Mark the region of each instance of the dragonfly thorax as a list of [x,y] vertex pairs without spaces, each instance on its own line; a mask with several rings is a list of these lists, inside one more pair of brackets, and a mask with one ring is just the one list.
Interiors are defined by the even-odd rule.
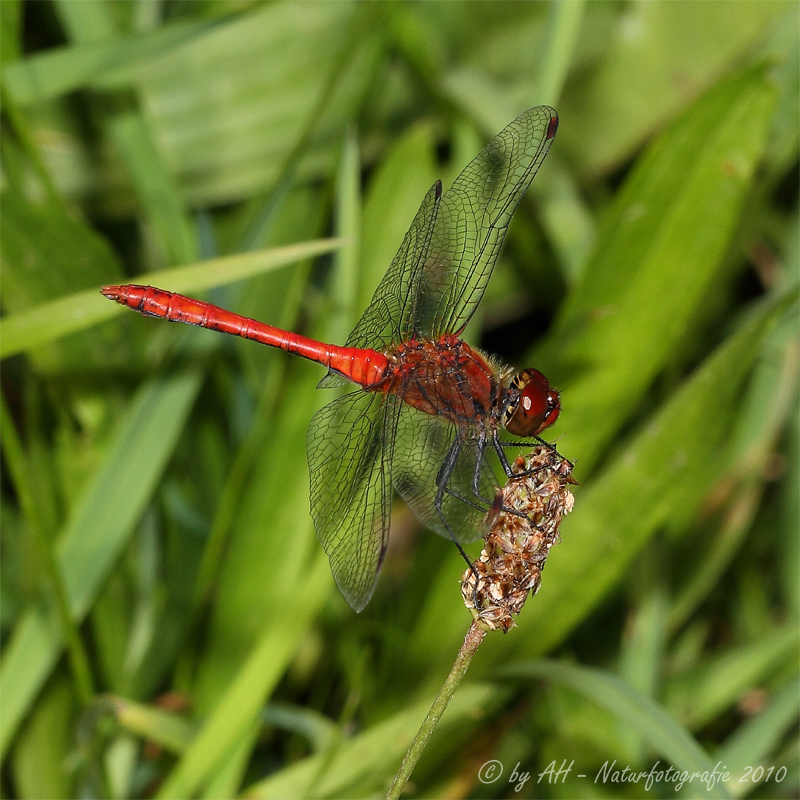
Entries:
[[436,339],[413,339],[395,346],[386,353],[390,363],[385,380],[377,389],[398,395],[406,403],[426,413],[443,417],[460,426],[473,427],[485,424],[498,406],[498,400],[502,391],[492,365],[481,353],[454,335],[446,335]]
[[560,410],[560,400],[559,393],[550,387],[548,380],[540,371],[530,368],[522,371],[512,378],[506,394],[506,402],[503,425],[513,435],[524,437],[533,437],[557,420]]

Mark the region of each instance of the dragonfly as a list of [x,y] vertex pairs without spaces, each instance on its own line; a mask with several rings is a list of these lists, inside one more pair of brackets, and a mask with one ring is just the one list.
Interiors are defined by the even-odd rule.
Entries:
[[536,438],[560,416],[560,396],[540,371],[530,368],[516,373],[461,338],[485,291],[513,213],[549,151],[558,127],[558,114],[550,106],[537,106],[522,113],[492,140],[443,194],[440,180],[428,191],[397,253],[344,346],[322,343],[166,290],[140,285],[105,286],[101,290],[106,297],[149,316],[191,324],[263,343],[318,363],[328,369],[319,389],[354,384],[356,388],[325,405],[311,419],[307,437],[311,516],[339,590],[356,613],[364,609],[372,596],[387,552],[393,491],[399,493],[424,525],[461,546],[480,537],[498,486],[489,456],[493,451],[508,478],[513,474],[504,449],[529,443],[501,439],[502,431],[521,439]]

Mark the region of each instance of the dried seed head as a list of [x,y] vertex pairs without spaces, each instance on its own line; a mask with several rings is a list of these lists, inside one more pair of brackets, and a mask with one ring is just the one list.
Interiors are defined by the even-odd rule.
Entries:
[[489,531],[480,558],[462,576],[462,595],[473,616],[489,629],[509,630],[515,625],[512,616],[519,613],[528,596],[538,591],[543,567],[550,549],[558,539],[561,517],[573,509],[574,498],[567,486],[576,482],[571,475],[573,465],[550,446],[540,444],[530,455],[517,458],[512,467],[514,474],[500,491],[490,512]]

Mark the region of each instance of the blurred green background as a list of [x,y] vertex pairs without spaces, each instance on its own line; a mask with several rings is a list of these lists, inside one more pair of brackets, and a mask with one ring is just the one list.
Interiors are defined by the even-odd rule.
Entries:
[[[536,595],[509,634],[488,636],[416,771],[410,793],[422,797],[795,797],[798,792],[798,100],[798,2],[326,3],[4,0],[0,4],[2,76],[2,561],[1,788],[4,797],[372,797],[382,795],[455,656],[470,619],[459,598],[460,557],[450,543],[421,529],[400,501],[395,508],[391,549],[375,596],[363,614],[354,615],[336,591],[309,518],[305,433],[311,414],[331,396],[315,389],[321,369],[251,343],[142,318],[102,299],[98,286],[133,279],[198,294],[243,314],[342,343],[396,250],[425,192],[438,176],[447,185],[492,136],[527,107],[545,102],[558,108],[562,125],[547,160],[519,209],[469,338],[517,366],[536,365],[561,389],[564,411],[553,433],[581,483]],[[595,778],[612,761],[620,768],[728,769],[727,782],[654,786]],[[505,767],[499,781],[481,783],[480,766],[493,758]],[[519,792],[508,778],[515,768],[532,776]]]

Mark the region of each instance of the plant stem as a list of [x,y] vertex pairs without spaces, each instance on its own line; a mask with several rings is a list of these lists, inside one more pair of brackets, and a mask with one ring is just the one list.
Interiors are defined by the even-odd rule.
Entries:
[[486,634],[486,630],[476,621],[472,622],[451,670],[425,719],[410,746],[386,796],[386,800],[397,800],[411,775],[428,741],[457,688],[461,682],[478,647]]

